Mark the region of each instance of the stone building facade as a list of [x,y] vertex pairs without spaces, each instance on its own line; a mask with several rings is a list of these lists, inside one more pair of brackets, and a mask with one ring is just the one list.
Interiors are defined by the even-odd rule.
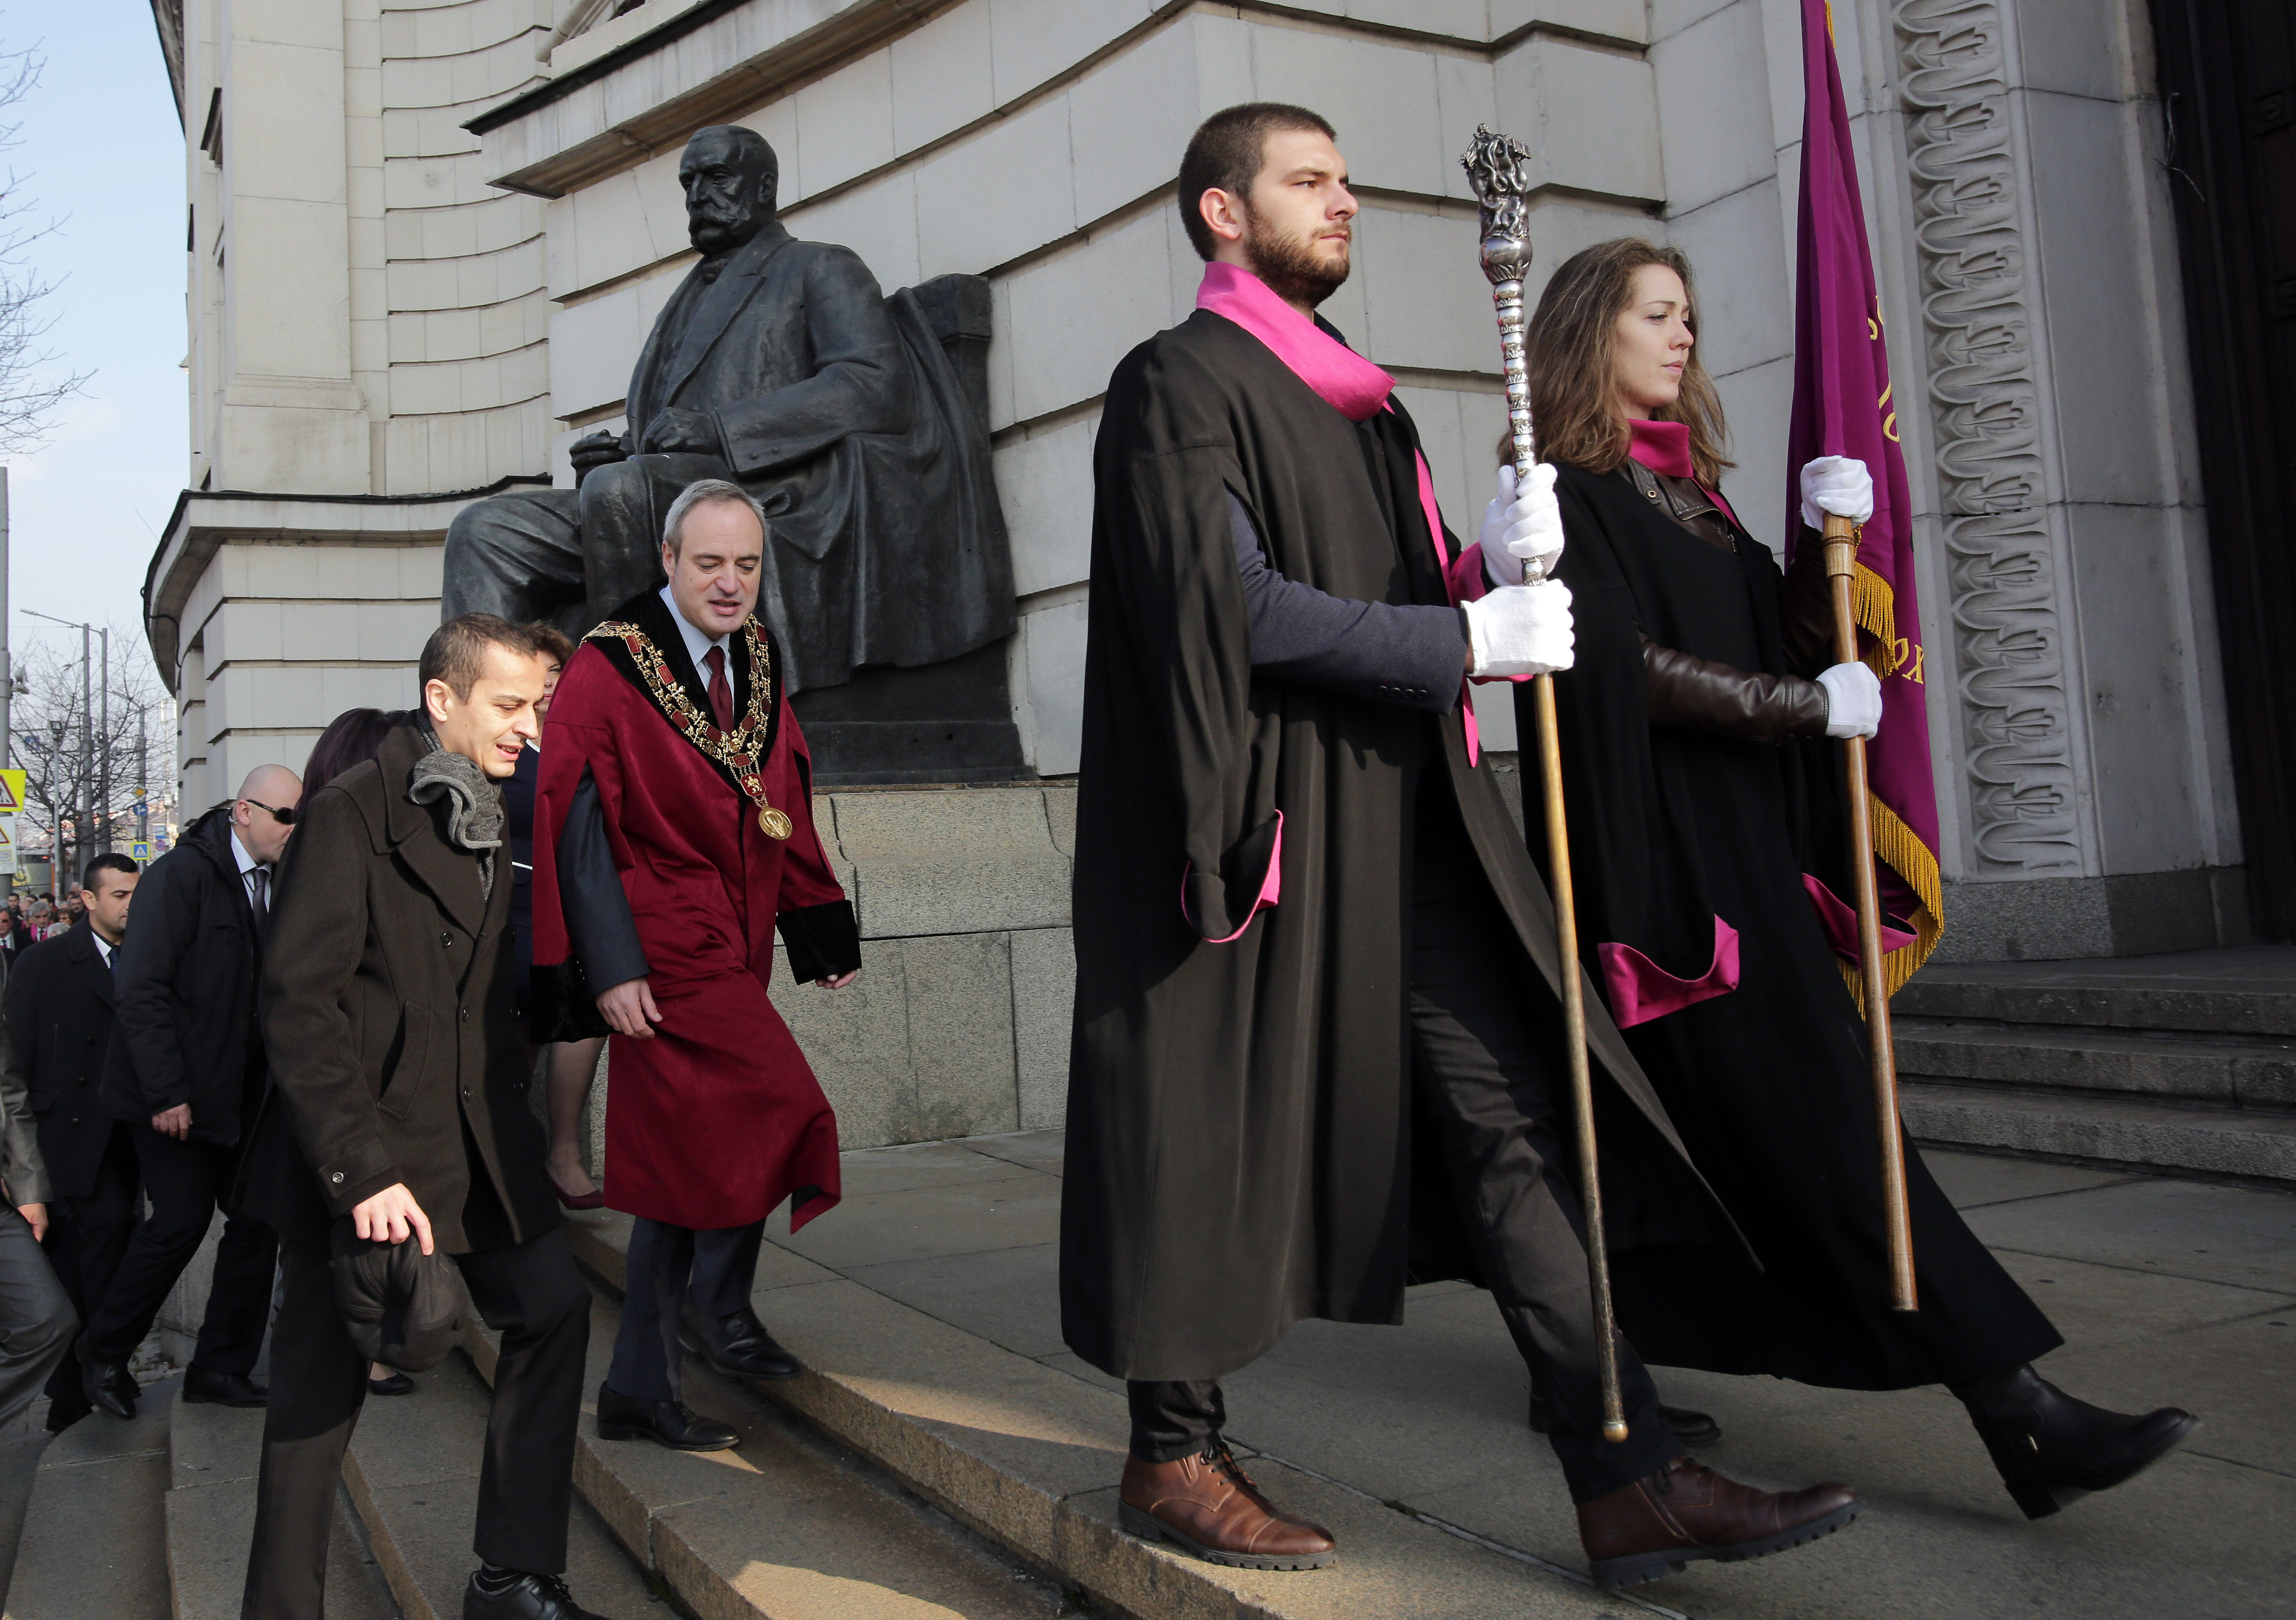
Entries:
[[[888,290],[956,270],[994,284],[990,426],[1021,612],[1008,653],[1014,716],[1040,785],[893,801],[854,792],[832,805],[873,935],[901,939],[928,980],[1004,986],[1013,1006],[980,1060],[1014,1078],[996,1110],[936,1117],[931,1098],[887,1107],[883,1132],[1045,1122],[1064,1060],[1063,777],[1078,758],[1093,431],[1107,373],[1128,348],[1188,312],[1199,271],[1172,206],[1172,177],[1186,135],[1206,113],[1248,98],[1304,102],[1337,123],[1362,203],[1355,276],[1325,313],[1403,386],[1455,528],[1473,531],[1503,417],[1494,330],[1460,155],[1479,122],[1523,138],[1540,169],[1532,226],[1542,266],[1622,233],[1667,237],[1693,253],[1702,278],[1702,340],[1734,427],[1733,502],[1760,535],[1783,537],[1796,160],[1802,118],[1798,0],[156,0],[186,127],[193,438],[186,489],[153,560],[147,593],[152,646],[181,704],[184,805],[216,799],[253,763],[294,764],[340,708],[413,701],[413,659],[437,612],[440,537],[462,502],[517,481],[571,481],[563,446],[619,415],[632,359],[691,258],[675,172],[684,138],[706,123],[747,124],[777,148],[789,227],[856,249]],[[2144,0],[1836,0],[1834,11],[1898,386],[1898,417],[1921,521],[1926,657],[1952,957],[2121,954],[2242,938],[2241,862],[2195,460],[2164,131]],[[1034,875],[999,888],[928,855],[932,839],[976,834]],[[892,1005],[840,1012],[890,1042]],[[1504,701],[1485,711],[1487,740],[1511,745]]]

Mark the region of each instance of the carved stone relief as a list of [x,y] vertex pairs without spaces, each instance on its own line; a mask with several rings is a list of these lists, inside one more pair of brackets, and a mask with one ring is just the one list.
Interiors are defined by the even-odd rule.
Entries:
[[2079,872],[2082,861],[2056,564],[2048,526],[2018,177],[2011,141],[2002,7],[1993,0],[1896,0],[1891,11],[1902,62],[1921,291],[1958,675],[1959,711],[1973,850],[1980,864],[2005,876]]

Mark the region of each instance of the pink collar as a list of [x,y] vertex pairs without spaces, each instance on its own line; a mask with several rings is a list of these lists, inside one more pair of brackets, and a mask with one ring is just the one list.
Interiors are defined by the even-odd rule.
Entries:
[[1654,471],[1672,478],[1691,479],[1695,473],[1690,453],[1690,430],[1685,423],[1631,419],[1628,423],[1632,438],[1629,454]]
[[1316,326],[1248,271],[1223,263],[1208,263],[1195,306],[1232,321],[1262,342],[1272,353],[1330,405],[1353,421],[1365,421],[1384,405],[1395,384],[1389,374]]

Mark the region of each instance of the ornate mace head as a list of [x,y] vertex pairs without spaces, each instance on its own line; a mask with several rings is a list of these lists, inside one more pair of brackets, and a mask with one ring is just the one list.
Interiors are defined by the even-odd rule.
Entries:
[[1493,283],[1523,280],[1532,259],[1526,209],[1531,184],[1528,170],[1529,152],[1520,142],[1479,125],[1472,147],[1461,160],[1480,207],[1480,258],[1486,274]]

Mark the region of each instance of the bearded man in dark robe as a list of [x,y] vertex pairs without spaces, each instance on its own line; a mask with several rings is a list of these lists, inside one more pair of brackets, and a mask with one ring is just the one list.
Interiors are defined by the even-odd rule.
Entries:
[[[1698,1559],[1742,1559],[1797,1546],[1849,1522],[1863,1504],[1841,1485],[1776,1495],[1733,1484],[1685,1456],[1632,1348],[1618,1346],[1628,1438],[1604,1439],[1597,1338],[1572,1165],[1558,976],[1552,906],[1475,740],[1466,678],[1521,678],[1570,664],[1569,592],[1556,584],[1481,587],[1482,548],[1462,548],[1443,526],[1414,430],[1382,372],[1312,312],[1346,278],[1354,203],[1330,125],[1305,109],[1259,102],[1218,113],[1191,140],[1177,188],[1185,222],[1208,267],[1193,315],[1128,355],[1113,374],[1095,449],[1096,497],[1075,885],[1078,972],[1061,1256],[1064,1336],[1081,1357],[1128,1383],[1134,1428],[1119,1502],[1123,1527],[1233,1567],[1300,1570],[1332,1561],[1330,1534],[1275,1508],[1239,1469],[1222,1438],[1221,1378],[1273,1347],[1299,1318],[1398,1323],[1407,1281],[1472,1274],[1489,1287],[1540,1390],[1598,1586],[1630,1585]],[[1593,994],[1587,997],[1615,1244],[1693,1243],[1733,1236],[1641,1072]],[[1487,513],[1490,544],[1560,528],[1548,479]]]
[[765,512],[769,532],[757,610],[780,642],[786,691],[840,684],[861,665],[923,666],[957,657],[1012,632],[1015,610],[1009,552],[988,470],[986,431],[914,290],[885,298],[866,266],[848,248],[795,240],[776,217],[778,160],[769,143],[749,128],[717,125],[693,135],[680,164],[692,245],[701,257],[665,305],[636,364],[625,403],[626,431],[590,433],[570,449],[578,487],[522,490],[476,502],[457,515],[447,531],[442,612],[488,611],[521,623],[545,618],[578,638],[633,596],[663,584],[656,556],[667,510],[683,489],[706,479],[740,482]]

